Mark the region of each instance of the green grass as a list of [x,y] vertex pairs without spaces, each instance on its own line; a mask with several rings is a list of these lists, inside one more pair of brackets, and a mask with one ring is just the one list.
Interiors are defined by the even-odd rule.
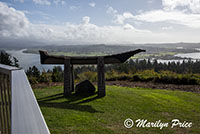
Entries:
[[[52,134],[69,134],[67,133],[76,134],[128,134],[126,133],[135,134],[173,134],[175,133],[180,134],[184,133],[193,134],[200,134],[200,95],[196,93],[178,91],[164,90],[160,90],[140,88],[134,88],[111,86],[107,86],[106,93],[108,94],[103,98],[97,98],[96,95],[86,97],[82,97],[73,95],[67,99],[62,96],[63,87],[55,87],[39,89],[35,89],[34,92],[38,101],[48,126]],[[141,128],[133,127],[128,129],[123,126],[123,123],[126,118],[130,118],[134,120],[139,119],[146,119],[149,121],[154,122],[160,120],[163,122],[168,122],[171,126],[171,119],[178,119],[183,122],[184,121],[192,122],[193,123],[191,128],[182,128],[176,127],[172,129],[170,127],[161,129],[157,128]]]
[[151,57],[157,57],[171,55],[172,56],[178,54],[178,52],[158,52],[160,53],[156,53],[150,54],[142,53],[132,56],[131,59],[147,59]]

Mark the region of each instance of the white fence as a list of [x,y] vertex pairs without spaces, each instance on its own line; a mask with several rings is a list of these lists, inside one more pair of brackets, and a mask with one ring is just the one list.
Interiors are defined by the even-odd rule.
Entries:
[[40,109],[28,80],[24,70],[0,64],[0,134],[50,134],[50,133]]

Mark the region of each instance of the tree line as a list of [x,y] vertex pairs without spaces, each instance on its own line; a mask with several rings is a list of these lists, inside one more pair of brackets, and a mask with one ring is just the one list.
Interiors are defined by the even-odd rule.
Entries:
[[194,61],[190,60],[183,60],[181,63],[180,61],[176,62],[174,61],[166,63],[158,62],[156,59],[152,61],[153,60],[148,59],[147,61],[146,59],[142,60],[136,59],[137,60],[130,59],[130,60],[122,64],[112,65],[107,66],[107,68],[106,70],[108,71],[113,69],[117,71],[122,72],[128,73],[129,71],[134,72],[135,70],[135,72],[139,70],[152,70],[152,68],[155,72],[164,71],[162,70],[169,71],[170,71],[181,74],[186,73],[200,73],[200,61],[198,60]]
[[[148,60],[136,60],[130,59],[130,60],[122,64],[118,64],[106,65],[105,67],[106,75],[106,79],[109,80],[124,80],[131,79],[145,81],[146,82],[145,76],[150,76],[154,74],[155,76],[153,77],[161,76],[158,74],[170,75],[170,77],[180,77],[182,80],[182,76],[187,77],[187,79],[190,79],[188,75],[187,74],[200,74],[200,61],[194,61],[196,62],[189,60],[190,61],[176,62],[160,63],[156,60],[152,61],[150,59]],[[32,67],[31,67],[26,71],[27,75],[32,83],[43,82],[63,82],[63,78],[64,72],[61,66],[54,66],[53,70],[49,70],[45,71],[44,69],[41,73],[38,68],[34,66]],[[96,81],[97,79],[97,67],[94,65],[89,65],[85,66],[79,66],[75,67],[74,72],[75,79],[79,80],[88,79],[92,81]],[[176,73],[179,74],[185,74],[187,75],[175,75]],[[162,81],[158,78],[156,78],[156,81]],[[148,81],[154,79],[152,78],[151,78],[147,80]],[[167,76],[165,79],[169,79]],[[152,71],[147,71],[147,70],[151,70]]]
[[[179,83],[199,83],[200,81],[200,61],[198,60],[194,61],[190,60],[179,62],[171,61],[173,62],[163,63],[156,61],[158,60],[153,60],[153,61],[149,59],[147,60],[131,59],[126,62],[122,64],[117,64],[105,65],[106,79],[107,80],[125,80],[138,81],[136,80],[143,81],[152,81],[161,82],[165,81],[165,83],[172,83],[175,81],[179,81]],[[61,66],[54,66],[53,70],[49,70],[45,71],[45,70],[41,71],[35,66],[34,66],[25,71],[31,83],[35,84],[41,82],[47,83],[52,82],[63,82],[64,80],[64,72]],[[76,80],[80,80],[88,79],[92,81],[96,81],[97,79],[97,72],[96,74],[97,69],[96,65],[89,65],[85,66],[75,66],[74,71],[74,75]],[[0,63],[19,67],[18,60],[15,58],[6,53],[1,53],[0,58]]]

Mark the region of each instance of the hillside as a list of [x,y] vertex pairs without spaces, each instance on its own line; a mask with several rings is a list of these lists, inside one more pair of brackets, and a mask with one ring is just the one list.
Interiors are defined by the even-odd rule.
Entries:
[[[50,130],[54,134],[62,134],[66,133],[75,134],[88,134],[92,133],[111,134],[125,134],[129,133],[140,134],[159,134],[157,133],[164,134],[183,134],[200,134],[200,125],[199,121],[200,115],[200,95],[196,93],[177,91],[165,90],[142,88],[134,88],[111,86],[107,86],[107,93],[106,97],[102,98],[97,98],[96,95],[82,97],[73,95],[67,99],[62,96],[63,87],[54,87],[38,89],[34,89],[34,92],[41,108],[43,114]],[[171,120],[175,119],[179,119],[181,122],[185,121],[192,122],[192,128],[185,128],[175,127],[172,129],[171,127],[159,128],[147,128],[135,127],[135,125],[129,129],[125,128],[123,124],[125,119],[130,118],[134,121],[137,119],[145,119],[151,122],[155,122],[159,120],[163,122],[167,122],[171,125]]]
[[[96,45],[64,45],[60,46],[54,45],[44,46],[40,46],[29,48],[25,51],[23,52],[30,53],[38,53],[38,50],[46,50],[52,53],[59,52],[67,53],[84,54],[89,54],[93,53],[102,54],[111,54],[138,49],[145,49],[147,54],[152,54],[164,52],[172,52],[183,53],[198,52],[198,51],[194,49],[199,47],[196,46],[195,48],[191,46],[190,48],[188,45],[184,45],[183,47],[187,49],[177,49],[176,46],[182,47],[182,45],[172,44],[153,44],[144,44],[120,45],[112,45],[98,44]],[[167,47],[168,46],[170,47]]]

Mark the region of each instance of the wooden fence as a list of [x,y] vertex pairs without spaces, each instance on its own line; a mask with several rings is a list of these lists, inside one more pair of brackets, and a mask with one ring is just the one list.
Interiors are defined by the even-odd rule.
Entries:
[[0,134],[2,133],[2,134],[6,133],[4,134],[10,133],[11,115],[11,95],[10,91],[11,93],[10,86],[10,78],[8,74],[0,73]]

